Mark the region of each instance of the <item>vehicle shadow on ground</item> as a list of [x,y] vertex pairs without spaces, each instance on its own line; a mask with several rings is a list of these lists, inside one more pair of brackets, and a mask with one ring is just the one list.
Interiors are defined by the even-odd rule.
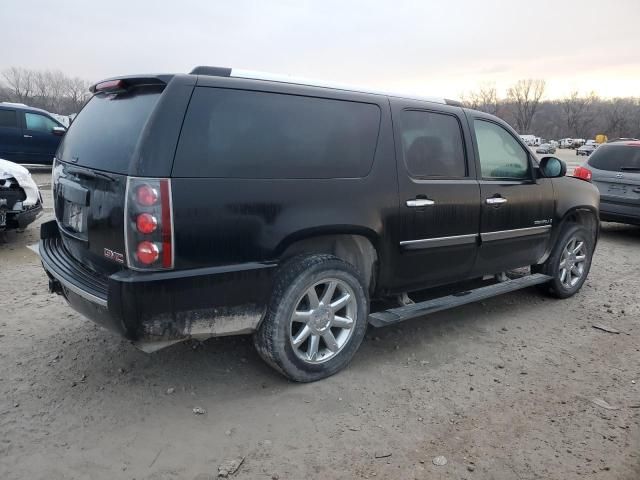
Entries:
[[[90,379],[92,371],[104,373],[106,367],[109,371],[108,375],[116,378],[115,385],[139,387],[155,387],[161,392],[169,388],[187,392],[195,390],[202,394],[225,398],[255,397],[257,388],[304,392],[309,390],[296,390],[302,385],[287,380],[264,363],[253,347],[251,336],[235,336],[210,339],[203,342],[189,341],[149,354],[142,353],[129,344],[101,329],[87,326],[91,333],[81,341],[95,344],[80,366]],[[523,302],[542,297],[536,289],[532,288],[475,304],[468,305],[379,329],[369,328],[367,335],[354,359],[345,372],[337,374],[332,381],[341,384],[359,376],[379,371],[385,364],[399,367],[411,361],[426,370],[450,361],[458,354],[460,339],[484,337],[492,342],[499,341],[507,318],[514,319]],[[68,344],[70,356],[75,346]],[[127,389],[122,389],[122,395],[128,396]]]

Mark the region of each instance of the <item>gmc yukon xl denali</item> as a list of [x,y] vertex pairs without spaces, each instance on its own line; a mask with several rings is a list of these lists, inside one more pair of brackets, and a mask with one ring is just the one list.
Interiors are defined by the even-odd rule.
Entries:
[[554,156],[537,161],[515,132],[502,120],[446,100],[413,98],[215,67],[197,67],[191,74],[131,76],[102,81],[91,88],[94,95],[75,120],[58,149],[52,172],[56,220],[43,224],[39,249],[52,291],[64,296],[72,308],[95,322],[122,335],[147,352],[184,340],[235,334],[252,334],[258,352],[268,363],[293,381],[314,381],[343,369],[358,349],[368,325],[379,327],[536,284],[559,299],[576,294],[587,277],[598,235],[599,191],[588,181],[565,176],[566,166]]

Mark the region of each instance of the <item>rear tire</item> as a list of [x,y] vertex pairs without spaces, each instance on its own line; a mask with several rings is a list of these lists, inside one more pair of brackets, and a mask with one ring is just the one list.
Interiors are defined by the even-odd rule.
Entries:
[[345,367],[353,357],[365,336],[368,314],[368,296],[360,274],[353,266],[331,255],[297,256],[287,261],[280,269],[276,277],[271,300],[265,317],[254,335],[254,345],[263,359],[289,379],[299,382],[312,382],[332,375]]
[[552,280],[540,287],[554,297],[564,299],[572,296],[579,291],[586,280],[591,266],[593,251],[593,236],[589,230],[578,224],[570,223],[563,228],[553,249],[550,256],[544,264],[533,267],[533,271],[552,276]]

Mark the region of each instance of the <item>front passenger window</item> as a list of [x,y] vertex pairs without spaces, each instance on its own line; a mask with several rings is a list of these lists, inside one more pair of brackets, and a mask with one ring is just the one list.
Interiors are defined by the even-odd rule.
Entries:
[[481,120],[474,120],[474,126],[481,167],[482,177],[486,179],[511,179],[518,180],[530,178],[528,153],[514,138],[507,130],[496,124]]
[[26,126],[27,130],[32,130],[46,132],[50,132],[55,127],[60,126],[49,118],[43,115],[31,113],[25,113]]

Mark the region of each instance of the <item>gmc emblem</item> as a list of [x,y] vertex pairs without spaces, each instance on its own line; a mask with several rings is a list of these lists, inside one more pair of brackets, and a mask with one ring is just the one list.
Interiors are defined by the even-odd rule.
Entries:
[[104,248],[104,257],[105,257],[118,263],[124,264],[124,259],[123,254],[117,252],[106,248]]

